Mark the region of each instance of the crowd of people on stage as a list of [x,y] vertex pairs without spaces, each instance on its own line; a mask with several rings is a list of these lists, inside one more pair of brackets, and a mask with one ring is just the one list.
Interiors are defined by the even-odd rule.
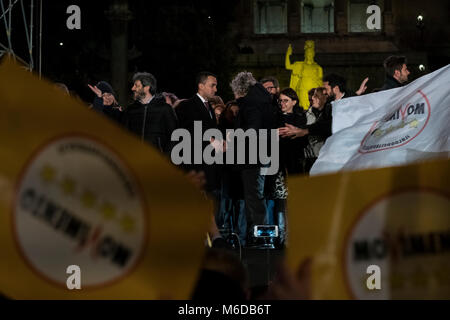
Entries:
[[[289,88],[281,89],[276,78],[269,76],[257,81],[251,72],[239,72],[230,83],[235,99],[226,103],[217,95],[218,77],[211,72],[200,72],[196,79],[197,91],[189,99],[179,99],[175,94],[166,92],[158,93],[157,81],[151,73],[141,72],[134,75],[132,81],[133,103],[127,106],[119,105],[115,91],[109,83],[101,81],[95,85],[88,85],[95,96],[90,108],[104,115],[169,157],[174,147],[171,134],[177,129],[185,129],[194,137],[194,122],[201,121],[203,132],[209,129],[219,129],[225,138],[228,129],[256,130],[265,129],[275,131],[279,140],[278,157],[280,161],[277,173],[268,175],[263,172],[268,165],[262,162],[237,164],[208,164],[203,160],[196,164],[185,163],[179,166],[185,171],[188,179],[215,201],[216,205],[209,233],[212,247],[206,252],[199,278],[192,294],[192,299],[200,301],[214,301],[221,299],[245,300],[249,299],[310,299],[311,259],[303,260],[295,275],[283,262],[278,267],[276,275],[270,285],[263,288],[250,288],[248,275],[241,261],[230,251],[221,248],[230,248],[231,242],[223,236],[231,233],[238,236],[240,246],[261,246],[260,239],[254,236],[254,227],[261,225],[277,225],[280,234],[271,245],[284,248],[287,240],[287,199],[288,195],[287,178],[293,175],[307,175],[319,155],[321,148],[332,133],[332,102],[365,93],[368,78],[364,79],[359,89],[355,93],[347,88],[345,78],[334,73],[324,76],[322,86],[309,90],[309,106],[304,109],[295,90]],[[407,82],[409,73],[406,58],[402,56],[390,56],[384,62],[386,77],[385,82],[376,92],[400,87]],[[227,152],[227,139],[206,141],[201,140],[202,150],[209,145],[217,152]],[[68,88],[61,82],[54,85],[69,95]],[[194,147],[192,147],[190,163],[195,163]],[[247,140],[246,153],[250,146]]]
[[[207,194],[215,200],[216,208],[214,216],[215,224],[211,229],[212,242],[218,246],[231,245],[220,235],[231,233],[236,234],[241,246],[261,245],[254,236],[254,227],[260,225],[277,225],[279,236],[272,245],[283,248],[287,238],[287,204],[288,191],[286,183],[288,176],[300,174],[307,175],[316,160],[323,145],[331,134],[332,116],[332,102],[356,95],[362,95],[366,90],[367,77],[355,93],[347,88],[345,78],[336,74],[330,74],[323,77],[323,86],[311,89],[309,93],[310,106],[306,110],[300,103],[297,93],[291,88],[281,89],[276,78],[269,76],[257,81],[250,72],[239,72],[230,83],[235,99],[225,103],[217,95],[218,77],[211,72],[200,72],[196,77],[197,90],[190,99],[180,99],[173,93],[158,93],[157,81],[152,74],[144,72],[134,74],[132,90],[134,103],[126,107],[118,105],[116,95],[111,85],[104,81],[89,86],[95,96],[91,108],[105,115],[169,157],[174,146],[171,136],[175,129],[182,128],[188,130],[194,138],[194,121],[201,121],[203,132],[209,129],[218,129],[226,135],[226,129],[258,130],[263,129],[271,130],[276,128],[279,138],[279,168],[276,174],[266,175],[263,171],[266,164],[261,163],[251,164],[247,161],[243,164],[229,165],[206,164],[203,159],[199,164],[182,164],[181,167],[188,172],[191,179],[199,184]],[[386,77],[385,83],[378,91],[402,86],[408,79],[407,58],[400,56],[390,56],[384,62]],[[209,144],[227,153],[226,142],[212,139],[211,141],[201,141],[203,151]],[[194,148],[192,147],[191,158],[194,163]]]

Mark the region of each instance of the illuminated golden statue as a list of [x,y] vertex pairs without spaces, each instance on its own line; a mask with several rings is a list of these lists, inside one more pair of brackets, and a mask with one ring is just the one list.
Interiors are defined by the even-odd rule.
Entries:
[[290,87],[296,91],[300,100],[300,104],[304,109],[308,109],[309,106],[308,91],[313,88],[320,87],[324,84],[322,82],[323,72],[322,68],[314,61],[315,52],[314,47],[314,41],[306,41],[304,49],[305,51],[305,60],[296,62],[291,65],[290,58],[292,54],[292,46],[290,43],[287,50],[285,63],[287,70],[292,70],[290,83]]

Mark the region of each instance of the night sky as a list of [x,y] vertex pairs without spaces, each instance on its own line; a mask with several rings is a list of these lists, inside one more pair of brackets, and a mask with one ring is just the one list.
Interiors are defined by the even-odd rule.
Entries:
[[[128,93],[130,93],[132,73],[139,71],[147,71],[155,75],[158,81],[158,91],[174,92],[180,98],[190,98],[195,92],[195,75],[200,71],[209,71],[218,74],[218,94],[226,101],[233,98],[228,84],[235,72],[234,61],[239,51],[238,44],[240,40],[231,34],[230,25],[234,23],[239,0],[220,1],[216,0],[168,0],[164,1],[128,0],[133,17],[128,26]],[[114,0],[43,0],[43,20],[42,67],[43,75],[53,81],[62,82],[68,85],[69,89],[88,102],[92,102],[92,93],[87,87],[87,83],[94,84],[101,80],[111,82],[111,22],[106,12]],[[28,61],[28,56],[20,2],[14,6],[12,40],[16,54]],[[69,16],[66,12],[67,7],[74,4],[81,8],[81,30],[67,30],[66,23]],[[448,55],[444,55],[438,50],[439,56],[429,52],[431,71],[448,63]],[[7,44],[3,21],[0,21],[0,43]],[[34,29],[34,56],[36,61],[38,49],[38,29]],[[29,20],[30,4],[31,0],[23,0],[25,11]],[[412,51],[425,51],[422,47],[412,48]],[[125,97],[120,97],[121,101],[129,100],[130,94]],[[36,7],[34,20],[38,21],[38,11]],[[41,0],[33,0],[36,6]],[[416,32],[415,22],[411,27]],[[424,42],[417,45],[426,46]]]
[[[191,97],[195,91],[195,76],[197,72],[205,70],[216,73],[219,77],[219,94],[226,98],[232,98],[228,84],[234,57],[238,50],[235,39],[230,36],[229,25],[233,18],[233,10],[236,1],[151,1],[135,0],[128,3],[134,18],[129,22],[128,31],[129,60],[128,64],[130,87],[132,74],[137,71],[145,71],[153,73],[158,81],[158,91],[174,92],[181,98]],[[44,76],[54,81],[65,83],[85,101],[92,101],[92,95],[87,87],[87,83],[93,84],[101,80],[111,81],[110,57],[111,53],[111,23],[106,13],[112,1],[60,0],[56,1],[44,1],[43,16],[42,71]],[[13,46],[17,55],[28,61],[21,9],[19,5],[14,7],[13,36]],[[74,4],[81,8],[81,30],[68,30],[66,26],[67,19],[70,15],[66,13],[67,7]],[[25,11],[29,19],[29,1],[25,0]],[[7,43],[2,31],[0,38],[1,43]],[[36,8],[34,19],[38,19]],[[34,50],[37,52],[37,41]],[[226,79],[221,84],[220,79]],[[36,31],[33,37],[37,38]]]

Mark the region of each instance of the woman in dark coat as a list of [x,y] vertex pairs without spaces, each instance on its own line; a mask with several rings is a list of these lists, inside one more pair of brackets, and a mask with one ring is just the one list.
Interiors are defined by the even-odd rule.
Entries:
[[[280,111],[278,119],[278,128],[284,127],[289,124],[299,128],[305,127],[307,121],[305,112],[299,105],[299,99],[295,91],[290,88],[288,88],[281,91],[279,100],[280,106]],[[289,138],[280,138],[280,162],[282,169],[286,170],[289,175],[304,173],[302,169],[302,161],[304,153],[303,150],[307,142],[306,138],[291,139]]]
[[[286,176],[289,175],[303,173],[302,159],[304,154],[303,150],[306,143],[306,139],[300,139],[280,138],[280,147],[279,151],[280,159],[280,167],[279,171],[275,176],[266,176],[266,192],[268,199],[273,200],[274,206],[274,222],[279,226],[279,245],[283,246],[286,240],[287,231],[286,210],[286,204],[288,193],[286,182]],[[277,117],[277,128],[285,127],[287,123],[297,127],[304,127],[306,124],[306,116],[303,110],[299,105],[299,99],[295,91],[290,88],[280,91],[279,102],[280,107]]]

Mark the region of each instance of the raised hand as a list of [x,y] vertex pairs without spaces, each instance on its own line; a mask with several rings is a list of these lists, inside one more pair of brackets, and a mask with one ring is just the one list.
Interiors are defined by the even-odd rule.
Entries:
[[91,86],[89,83],[88,86],[100,99],[102,97],[102,93],[100,89],[99,89],[95,86]]
[[293,51],[292,46],[290,43],[287,50],[287,55],[291,55]]
[[358,94],[358,96],[364,93],[367,89],[366,83],[367,83],[369,79],[370,78],[366,77],[361,84],[359,89],[356,93],[357,96]]

